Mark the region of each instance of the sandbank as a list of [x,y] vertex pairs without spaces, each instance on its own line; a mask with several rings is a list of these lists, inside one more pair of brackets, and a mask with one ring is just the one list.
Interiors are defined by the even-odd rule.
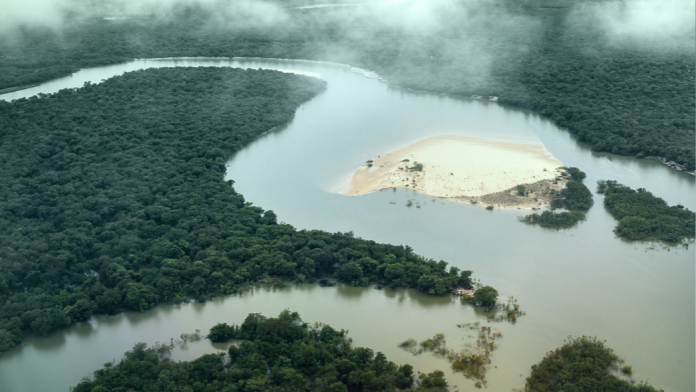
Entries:
[[[444,135],[421,140],[406,147],[368,161],[354,172],[348,190],[343,193],[352,196],[366,194],[383,189],[396,188],[411,189],[428,196],[504,208],[533,208],[549,202],[564,186],[567,177],[562,164],[545,151],[543,145],[505,143],[461,136]],[[524,185],[523,194],[519,192],[518,185]]]

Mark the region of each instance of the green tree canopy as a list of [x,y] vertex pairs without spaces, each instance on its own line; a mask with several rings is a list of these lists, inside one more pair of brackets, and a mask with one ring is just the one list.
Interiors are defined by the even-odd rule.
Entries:
[[480,306],[491,307],[495,306],[498,296],[498,291],[492,287],[488,286],[485,286],[478,289],[474,292],[474,302]]
[[622,361],[611,348],[606,347],[604,343],[594,338],[584,336],[576,338],[571,338],[561,347],[549,352],[539,364],[533,365],[531,375],[526,378],[525,391],[530,392],[600,391],[633,392],[658,392],[655,388],[645,384],[634,385],[613,375],[612,372],[618,371]]
[[219,392],[226,391],[337,391],[351,392],[366,391],[395,391],[446,392],[448,385],[443,372],[437,371],[417,377],[411,365],[398,365],[388,360],[384,354],[368,348],[354,347],[345,330],[338,331],[324,324],[309,325],[303,322],[297,313],[284,310],[277,318],[267,318],[258,314],[250,314],[241,326],[220,324],[211,329],[210,339],[224,331],[234,331],[223,340],[231,338],[242,339],[238,345],[232,345],[226,353],[208,354],[190,362],[173,362],[168,359],[168,347],[147,348],[145,344],[138,344],[115,366],[110,363],[95,372],[93,380],[84,380],[74,388],[75,392],[107,391],[150,391],[154,390]]

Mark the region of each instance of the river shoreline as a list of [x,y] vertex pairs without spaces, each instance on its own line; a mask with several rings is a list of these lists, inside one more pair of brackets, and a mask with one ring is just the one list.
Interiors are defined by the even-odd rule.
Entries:
[[0,95],[17,91],[19,91],[30,88],[39,86],[39,84],[34,84],[30,85],[25,85],[21,86],[9,87],[4,89],[0,89]]

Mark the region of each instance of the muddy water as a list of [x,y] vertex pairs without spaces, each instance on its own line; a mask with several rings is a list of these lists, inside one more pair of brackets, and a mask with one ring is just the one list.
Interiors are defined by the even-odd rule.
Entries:
[[[432,199],[406,190],[384,191],[352,198],[335,193],[360,163],[425,138],[446,134],[525,144],[543,143],[547,151],[565,165],[579,167],[589,175],[585,182],[592,188],[598,179],[613,179],[632,187],[644,187],[673,204],[679,203],[696,210],[694,177],[648,161],[591,152],[552,124],[532,114],[506,109],[492,102],[456,99],[396,89],[340,66],[307,62],[275,61],[180,60],[174,61],[137,61],[126,64],[80,71],[74,77],[4,96],[17,97],[82,85],[87,79],[96,82],[122,72],[147,67],[211,65],[308,71],[328,81],[328,90],[301,107],[289,125],[273,131],[243,149],[229,162],[227,177],[236,180],[235,188],[256,205],[276,211],[280,219],[302,229],[353,231],[354,235],[379,241],[412,246],[417,253],[475,271],[475,276],[505,294],[516,296],[528,314],[515,325],[498,325],[505,336],[487,385],[495,391],[523,386],[523,376],[546,352],[560,345],[567,335],[592,335],[607,341],[634,369],[636,379],[649,379],[654,386],[672,391],[694,391],[694,245],[686,249],[651,249],[649,244],[627,243],[614,238],[612,231],[615,221],[603,210],[599,194],[586,222],[571,230],[554,231],[522,225],[516,219],[528,210],[487,211],[480,207]],[[356,343],[385,352],[392,361],[413,363],[421,371],[448,367],[444,361],[425,355],[413,357],[395,347],[397,343],[409,337],[421,339],[443,331],[455,349],[463,336],[454,324],[481,319],[474,310],[448,298],[427,297],[412,291],[383,291],[342,287],[326,289],[305,285],[274,293],[262,291],[250,296],[224,298],[204,305],[163,306],[149,312],[97,318],[46,338],[29,340],[26,346],[0,356],[0,382],[7,391],[63,390],[140,341],[155,343],[198,329],[205,331],[219,321],[240,322],[249,311],[273,316],[286,307],[300,312],[305,321],[321,321],[349,330]],[[175,357],[185,359],[219,349],[204,340],[175,351]],[[469,388],[473,382],[450,374],[450,384]]]

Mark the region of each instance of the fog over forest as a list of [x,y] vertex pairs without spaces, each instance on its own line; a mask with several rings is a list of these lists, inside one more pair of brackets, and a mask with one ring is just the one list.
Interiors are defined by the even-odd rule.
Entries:
[[[330,31],[341,40],[324,40],[321,58],[346,62],[357,61],[356,46],[345,43],[372,45],[370,41],[379,41],[378,35],[388,33],[394,37],[389,44],[393,62],[413,62],[414,53],[426,53],[441,65],[453,64],[468,76],[483,80],[488,78],[492,63],[514,63],[544,36],[543,22],[535,15],[520,11],[527,6],[557,8],[574,7],[565,17],[563,29],[569,34],[582,34],[587,30],[600,32],[593,44],[661,51],[693,51],[695,35],[694,2],[689,0],[597,1],[577,2],[566,0],[441,0],[392,0],[359,2],[341,1],[336,2],[297,0],[256,1],[252,0],[145,0],[136,2],[120,0],[99,1],[75,0],[9,0],[4,2],[0,20],[0,30],[6,43],[14,42],[19,28],[48,28],[59,38],[71,23],[88,18],[145,18],[165,24],[195,9],[206,14],[206,20],[197,28],[202,32],[235,32],[250,30],[261,35],[266,30],[287,35],[306,35],[305,30]],[[322,15],[309,26],[301,15],[314,13],[314,8],[301,8],[317,4],[324,7],[328,3],[345,6],[321,8]],[[511,42],[517,47],[509,51]],[[593,55],[591,48],[586,54]],[[501,51],[499,45],[507,46]]]
[[[257,27],[283,25],[292,27],[294,9],[319,4],[346,5],[341,7],[335,7],[335,12],[326,19],[326,23],[340,23],[348,28],[352,25],[397,28],[414,35],[438,34],[449,19],[465,20],[459,27],[465,30],[480,27],[482,22],[491,23],[488,27],[494,30],[503,25],[512,24],[519,30],[535,29],[535,22],[515,14],[514,10],[505,10],[501,6],[512,6],[523,7],[527,5],[557,7],[579,6],[568,17],[568,28],[581,28],[588,25],[600,26],[613,44],[637,39],[669,46],[675,41],[684,44],[693,38],[696,23],[693,17],[696,7],[692,0],[587,1],[579,2],[564,0],[524,0],[520,1],[500,0],[394,0],[354,2],[350,1],[337,2],[294,0],[261,1],[247,0],[144,0],[136,2],[120,0],[95,1],[81,0],[5,0],[3,4],[3,12],[0,16],[0,29],[6,34],[21,26],[30,27],[42,26],[58,30],[74,18],[149,16],[162,20],[171,17],[178,10],[188,7],[200,7],[213,12],[215,27],[225,28],[251,26]],[[343,32],[361,37],[359,31],[347,31]],[[487,14],[475,13],[485,8]]]

